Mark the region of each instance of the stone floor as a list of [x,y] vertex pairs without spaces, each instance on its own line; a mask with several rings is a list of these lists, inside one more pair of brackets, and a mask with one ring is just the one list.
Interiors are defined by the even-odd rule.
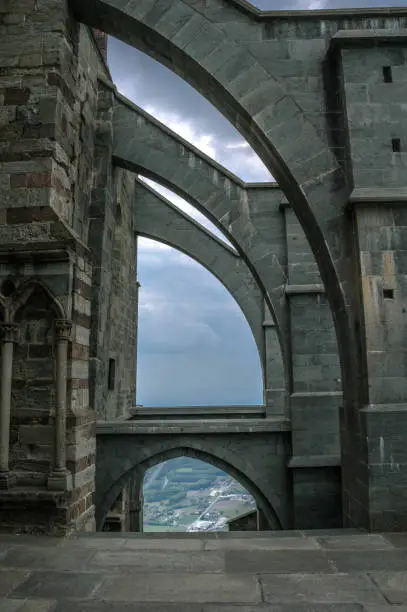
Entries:
[[364,534],[351,531],[297,532],[210,534],[175,534],[140,536],[133,534],[92,534],[73,537],[65,540],[30,536],[0,536],[0,612],[217,612],[387,612],[393,611],[407,612],[407,534]]

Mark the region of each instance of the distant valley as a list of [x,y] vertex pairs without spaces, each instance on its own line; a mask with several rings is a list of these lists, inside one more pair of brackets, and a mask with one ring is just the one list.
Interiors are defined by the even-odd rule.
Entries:
[[144,487],[144,531],[228,531],[227,521],[257,507],[251,495],[235,480],[223,471],[207,463],[186,457],[182,457],[164,462],[150,469],[145,476]]

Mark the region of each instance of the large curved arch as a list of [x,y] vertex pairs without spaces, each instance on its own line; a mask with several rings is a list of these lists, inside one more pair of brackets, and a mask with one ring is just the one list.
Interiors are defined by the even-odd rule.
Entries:
[[[283,306],[284,288],[286,279],[283,241],[272,242],[256,227],[255,212],[258,189],[249,189],[240,179],[212,160],[144,111],[123,97],[117,96],[114,117],[114,149],[115,163],[122,167],[138,172],[168,188],[200,210],[221,230],[234,245],[261,288],[275,321],[283,355],[286,356],[285,337],[283,331],[285,311]],[[280,191],[274,189],[275,184],[267,184],[261,187],[268,192],[270,204],[270,215],[274,214],[275,225],[283,223],[279,213]]]
[[[324,112],[316,113],[314,106],[306,113],[301,80],[289,90],[284,87],[284,71],[279,60],[280,47],[257,44],[272,39],[276,42],[285,42],[288,35],[295,31],[302,16],[300,12],[286,13],[262,13],[245,4],[232,0],[227,5],[219,0],[196,4],[195,0],[164,0],[155,6],[148,1],[116,0],[72,0],[78,18],[90,25],[108,33],[142,50],[179,74],[218,108],[245,137],[278,181],[299,218],[315,256],[333,313],[341,360],[343,383],[350,410],[359,399],[362,382],[359,378],[358,348],[352,310],[352,283],[346,283],[351,273],[346,235],[347,225],[343,210],[350,192],[350,184],[331,147]],[[316,17],[320,46],[313,52],[310,65],[304,64],[306,53],[297,63],[301,75],[311,68],[320,72],[329,43],[328,31],[332,36],[338,28],[340,11],[326,12]],[[373,19],[371,24],[365,22],[358,27],[375,28]],[[322,109],[325,103],[322,87],[320,94]],[[304,18],[310,21],[309,14],[304,13]]]
[[[240,258],[238,254],[162,196],[140,181],[136,180],[135,185],[135,197],[137,202],[135,227],[137,234],[163,242],[183,252],[194,259],[212,273],[223,284],[239,305],[251,329],[258,349],[263,371],[263,391],[264,389],[264,377],[266,366],[265,341],[263,324],[265,319],[269,319],[268,313],[264,313],[264,296],[244,261]],[[278,382],[279,388],[284,380],[284,367],[281,352],[276,356],[280,364],[281,378]]]
[[251,479],[242,471],[223,459],[203,450],[195,448],[192,446],[177,446],[167,450],[153,454],[128,470],[111,486],[100,503],[100,507],[96,510],[97,518],[97,530],[101,530],[108,512],[131,476],[136,471],[144,477],[146,471],[155,465],[167,460],[185,456],[197,459],[209,463],[222,470],[231,476],[245,488],[252,496],[255,500],[258,507],[264,514],[271,530],[281,530],[282,526],[271,502]]

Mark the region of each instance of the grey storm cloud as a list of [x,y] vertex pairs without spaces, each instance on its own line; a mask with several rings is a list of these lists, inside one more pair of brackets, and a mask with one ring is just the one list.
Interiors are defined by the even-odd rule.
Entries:
[[262,388],[260,358],[253,337],[241,311],[233,299],[219,282],[206,270],[186,256],[168,247],[160,247],[152,241],[142,239],[140,249],[139,278],[141,282],[139,328],[138,402],[146,405],[237,404],[258,404],[262,402]]
[[[177,252],[145,240],[140,240],[139,259],[140,301],[139,354],[137,381],[137,401],[146,405],[235,404],[261,404],[261,370],[257,350],[249,328],[235,302],[215,278],[197,264]],[[246,181],[263,181],[271,179],[270,174],[234,127],[202,96],[175,74],[139,51],[115,39],[109,39],[108,59],[113,79],[122,93]],[[389,6],[406,6],[405,0],[286,0],[256,0],[251,3],[262,10],[336,8],[355,8]],[[165,192],[166,196],[196,218],[196,213],[179,198]]]

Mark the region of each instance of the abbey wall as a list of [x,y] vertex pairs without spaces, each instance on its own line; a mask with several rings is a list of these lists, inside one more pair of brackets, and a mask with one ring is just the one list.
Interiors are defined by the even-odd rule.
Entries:
[[[59,533],[95,529],[95,492],[104,460],[97,449],[108,435],[111,469],[110,492],[120,493],[135,466],[154,459],[153,448],[174,449],[170,434],[180,434],[184,450],[195,446],[216,457],[216,430],[222,447],[230,440],[230,458],[223,456],[224,464],[233,465],[239,431],[255,455],[256,437],[249,427],[263,427],[278,440],[278,503],[284,506],[282,526],[352,525],[373,529],[406,530],[407,503],[405,493],[407,375],[405,353],[405,149],[407,66],[407,12],[400,8],[388,11],[260,14],[242,0],[164,1],[157,12],[151,0],[135,4],[121,0],[74,2],[59,0],[6,0],[0,9],[0,234],[1,382],[0,529]],[[258,345],[264,376],[264,405],[242,419],[201,415],[182,437],[182,427],[151,415],[147,424],[131,420],[135,402],[138,286],[137,273],[137,233],[158,237],[180,248],[214,271],[242,307]],[[142,49],[185,77],[224,113],[249,141],[280,184],[247,185],[117,93],[106,66],[106,38],[102,30]],[[222,229],[237,251],[231,254],[136,180],[137,173],[158,180],[195,205]],[[116,462],[123,443],[138,438],[133,460]],[[274,474],[261,474],[261,460],[258,475],[244,476],[250,482],[269,483]],[[189,245],[177,228],[181,223],[198,242]],[[203,251],[211,243],[215,262],[206,260]],[[145,426],[151,438],[133,432]],[[163,219],[172,219],[164,232]]]

